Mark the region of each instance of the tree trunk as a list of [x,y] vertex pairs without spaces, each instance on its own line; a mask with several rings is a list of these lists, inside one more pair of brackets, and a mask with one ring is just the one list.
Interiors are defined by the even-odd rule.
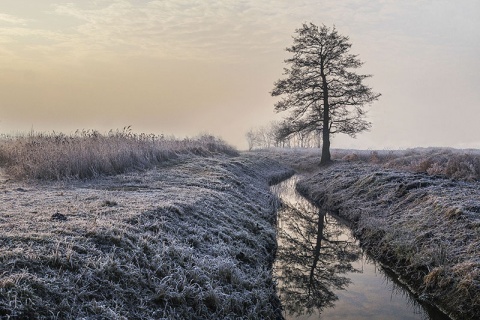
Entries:
[[315,272],[320,256],[320,252],[322,247],[323,233],[325,221],[325,218],[326,212],[322,210],[319,210],[318,217],[317,229],[317,233],[316,244],[313,256],[314,258],[313,263],[310,269],[310,275],[309,277],[310,285],[313,285],[313,283]]
[[325,165],[331,163],[330,144],[330,128],[329,124],[330,120],[329,109],[328,92],[328,88],[325,73],[324,75],[323,65],[321,65],[322,88],[323,94],[323,108],[324,106],[323,115],[323,119],[322,138],[323,142],[322,147],[322,151],[320,165]]
[[323,141],[321,159],[320,164],[323,165],[329,164],[331,161],[329,131],[328,126],[328,122],[326,125],[324,120],[324,125],[325,127],[323,128],[322,137]]

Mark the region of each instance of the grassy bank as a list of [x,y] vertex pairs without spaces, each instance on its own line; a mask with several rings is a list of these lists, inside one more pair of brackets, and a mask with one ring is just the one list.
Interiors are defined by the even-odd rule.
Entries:
[[[57,181],[33,180],[0,179],[0,318],[21,319],[241,319],[273,319],[280,314],[271,269],[275,251],[275,212],[276,200],[269,191],[269,183],[291,173],[288,169],[262,156],[247,155],[241,156],[220,155],[207,144],[207,149],[183,148],[186,155],[170,161],[154,161],[156,168],[141,171],[121,169],[127,173],[112,175],[97,175],[98,170],[86,171],[96,179],[83,180],[73,179]],[[21,171],[20,177],[38,177],[45,179],[64,177],[84,177],[79,173],[50,173],[38,175]],[[16,176],[10,158],[3,148],[3,161],[8,163],[7,171]]]
[[[307,174],[297,187],[300,192],[323,207],[351,221],[355,233],[365,248],[374,256],[392,269],[424,300],[441,307],[456,319],[478,319],[480,315],[480,214],[479,183],[472,174],[476,170],[470,163],[475,163],[477,156],[457,153],[449,159],[448,154],[456,151],[421,150],[422,153],[410,154],[399,153],[387,160],[371,159],[382,156],[371,152],[368,158],[356,157],[347,152],[331,166],[312,172],[318,160],[312,152],[294,156],[288,153],[277,153],[274,157],[287,163],[292,163]],[[434,172],[427,172],[405,164],[425,162],[429,160],[429,167],[439,168]],[[441,164],[433,165],[440,157],[446,168],[459,168],[459,170],[442,171]]]
[[[381,167],[416,173],[424,173],[433,176],[442,176],[456,180],[469,181],[480,181],[480,150],[474,149],[429,148],[416,148],[404,150],[362,150],[332,149],[331,154],[333,160],[355,163],[375,164]],[[288,164],[300,172],[311,171],[317,170],[320,160],[320,149],[269,149],[257,151],[267,154],[271,157]]]

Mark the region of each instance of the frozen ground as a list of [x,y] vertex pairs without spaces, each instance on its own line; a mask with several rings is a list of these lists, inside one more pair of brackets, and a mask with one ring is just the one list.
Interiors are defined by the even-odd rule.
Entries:
[[269,191],[268,184],[291,174],[290,170],[265,156],[251,154],[238,157],[192,157],[181,160],[174,160],[153,170],[131,173],[85,181],[57,182],[15,182],[2,175],[0,181],[0,318],[47,319],[191,319],[242,319],[275,318],[279,313],[271,269],[275,251],[275,213],[276,199]]

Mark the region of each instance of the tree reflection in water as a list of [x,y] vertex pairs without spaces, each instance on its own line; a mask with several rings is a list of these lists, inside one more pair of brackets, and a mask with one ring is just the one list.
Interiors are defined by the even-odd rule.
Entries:
[[332,307],[337,298],[333,290],[344,289],[350,282],[349,278],[343,275],[347,272],[361,272],[353,267],[352,263],[360,258],[362,252],[355,240],[344,233],[342,225],[331,217],[306,201],[301,201],[293,205],[284,203],[278,214],[278,247],[275,271],[278,284],[278,292],[285,309],[290,315],[294,314],[298,316],[305,314],[319,313],[325,308]]

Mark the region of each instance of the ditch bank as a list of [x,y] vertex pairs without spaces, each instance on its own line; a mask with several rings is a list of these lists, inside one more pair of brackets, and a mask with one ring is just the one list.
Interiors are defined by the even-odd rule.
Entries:
[[272,275],[272,266],[276,249],[276,216],[277,198],[271,194],[268,186],[294,174],[291,170],[261,155],[242,155],[237,157],[206,157],[194,156],[170,161],[152,170],[135,172],[83,181],[43,182],[38,181],[22,182],[4,179],[0,183],[0,318],[19,319],[273,319],[281,317],[279,304]]
[[480,182],[464,182],[433,176],[390,170],[371,164],[344,162],[339,161],[314,173],[308,175],[297,184],[297,189],[301,194],[321,207],[350,221],[355,235],[360,241],[362,246],[376,259],[395,272],[406,285],[422,300],[438,307],[455,319],[480,319]]

